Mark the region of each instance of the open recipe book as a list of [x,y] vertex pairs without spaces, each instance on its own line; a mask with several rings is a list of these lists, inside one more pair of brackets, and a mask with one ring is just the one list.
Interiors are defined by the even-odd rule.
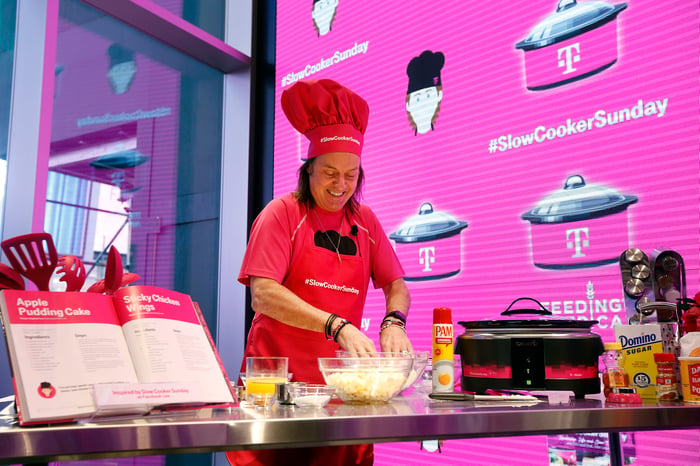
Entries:
[[0,290],[0,312],[10,358],[19,421],[20,425],[66,421],[115,414],[146,413],[157,407],[177,407],[236,402],[227,376],[200,311],[188,295],[152,286],[130,286],[119,289],[111,295],[83,292],[57,292]]

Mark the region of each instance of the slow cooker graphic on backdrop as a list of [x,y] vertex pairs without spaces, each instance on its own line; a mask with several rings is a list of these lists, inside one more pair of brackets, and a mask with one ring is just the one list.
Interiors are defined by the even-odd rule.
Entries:
[[628,220],[626,211],[627,207],[637,201],[637,196],[623,195],[611,188],[594,185],[587,185],[581,176],[575,175],[567,178],[564,188],[546,197],[531,210],[523,214],[522,219],[531,222],[532,257],[534,265],[541,268],[558,269],[599,266],[617,261],[621,252],[629,248]]
[[457,220],[450,214],[434,211],[433,206],[426,202],[421,205],[418,214],[411,217],[398,227],[396,232],[390,234],[389,238],[395,242],[395,249],[406,274],[404,279],[413,281],[441,279],[455,275],[461,271],[461,241],[460,232],[468,226],[467,222]]
[[[461,387],[463,391],[482,393],[490,389],[552,390],[573,391],[576,397],[600,392],[600,382],[598,372],[598,359],[603,350],[603,344],[600,336],[591,332],[590,328],[596,321],[547,318],[552,314],[539,302],[531,298],[518,298],[501,314],[505,319],[476,321],[462,321],[458,322],[466,331],[457,338],[455,351],[460,355],[462,368]],[[513,309],[515,304],[523,300],[528,300],[537,304],[529,308]],[[532,315],[530,319],[520,318],[524,314]]]
[[566,84],[598,73],[612,66],[617,60],[618,39],[616,19],[619,13],[627,7],[626,3],[615,5],[602,1],[588,1],[577,4],[576,0],[560,0],[555,12],[536,25],[525,39],[514,46],[524,51],[526,78],[526,88],[532,90],[542,90]]

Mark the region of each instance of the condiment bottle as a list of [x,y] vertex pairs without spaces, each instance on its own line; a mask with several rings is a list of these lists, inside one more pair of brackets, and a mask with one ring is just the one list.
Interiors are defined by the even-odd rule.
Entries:
[[454,368],[453,329],[451,309],[446,307],[438,307],[433,310],[432,343],[432,388],[433,392],[454,392]]
[[629,378],[623,367],[623,360],[622,345],[617,342],[606,342],[604,345],[604,352],[602,358],[605,367],[602,376],[603,382],[604,394],[607,399],[614,388],[629,387]]
[[670,401],[679,399],[678,384],[675,369],[675,355],[672,353],[654,353],[654,358],[657,367],[656,388],[656,396],[657,400]]

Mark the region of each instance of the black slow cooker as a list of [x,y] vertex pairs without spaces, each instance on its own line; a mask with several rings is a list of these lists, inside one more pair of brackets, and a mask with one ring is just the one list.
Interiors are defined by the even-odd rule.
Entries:
[[[461,385],[463,391],[483,393],[490,389],[547,390],[573,391],[576,397],[600,392],[600,381],[598,371],[598,359],[603,351],[603,344],[600,336],[590,331],[591,326],[599,322],[595,320],[578,320],[546,318],[552,314],[541,303],[531,298],[517,298],[502,314],[506,319],[458,322],[466,331],[457,338],[456,351],[460,355],[462,368]],[[526,308],[514,308],[515,304],[522,305],[525,300],[534,305]],[[512,318],[530,313],[533,319]]]

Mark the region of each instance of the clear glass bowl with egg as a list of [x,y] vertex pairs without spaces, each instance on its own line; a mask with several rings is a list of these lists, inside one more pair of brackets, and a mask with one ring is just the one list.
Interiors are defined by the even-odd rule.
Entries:
[[321,384],[289,384],[288,388],[291,400],[296,406],[305,407],[313,407],[320,408],[326,405],[331,399],[334,392],[334,388],[330,386]]
[[380,353],[376,355],[350,355],[331,358],[318,358],[319,367],[326,384],[334,388],[337,395],[343,402],[352,403],[383,403],[388,402],[402,391],[413,366],[414,358],[409,355],[393,353]]

